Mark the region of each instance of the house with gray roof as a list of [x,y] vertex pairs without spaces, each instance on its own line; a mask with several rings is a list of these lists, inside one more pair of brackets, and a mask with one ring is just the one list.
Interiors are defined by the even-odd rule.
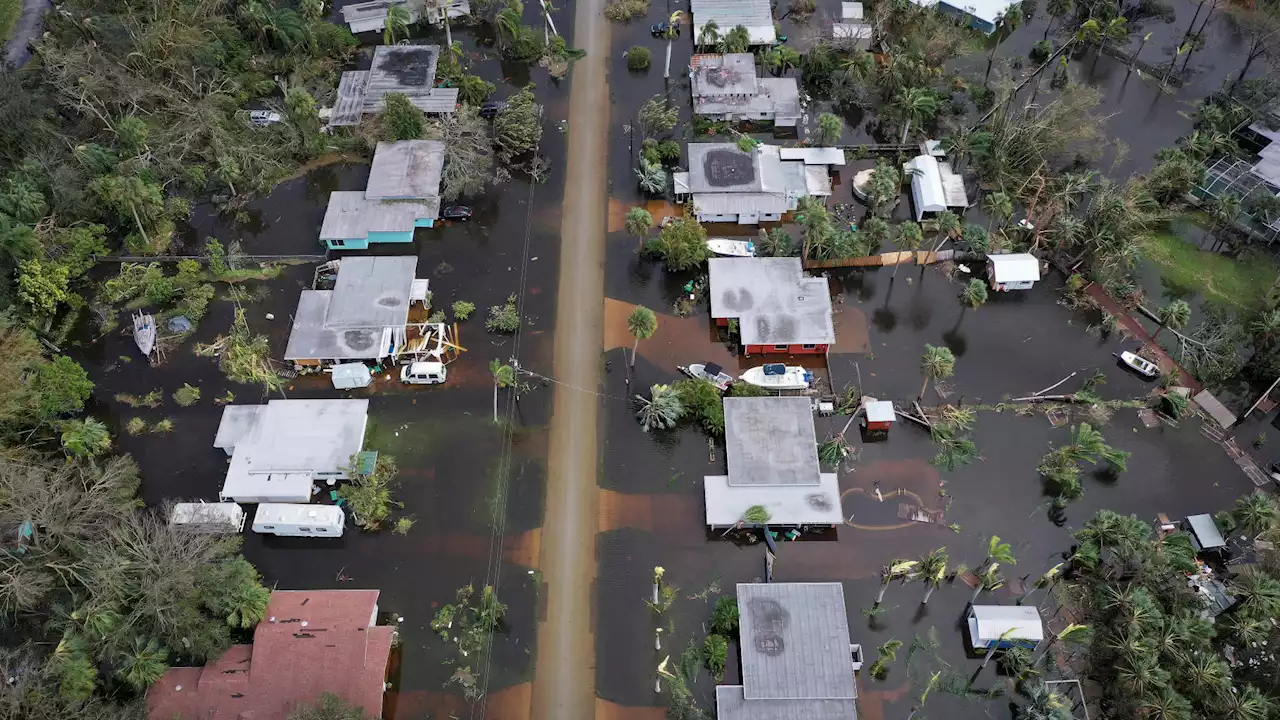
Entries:
[[782,717],[803,720],[857,720],[855,658],[861,658],[861,646],[850,643],[849,624],[841,583],[742,583],[737,585],[742,685],[719,685],[716,689],[716,716],[718,720],[775,720]]
[[690,6],[692,15],[694,38],[702,38],[702,27],[710,22],[714,22],[721,38],[738,25],[745,27],[750,37],[749,45],[772,45],[777,39],[770,0],[691,0]]
[[440,188],[444,158],[444,143],[432,139],[377,143],[366,191],[338,191],[331,193],[319,237],[329,249],[366,249],[372,243],[391,242],[412,243],[415,228],[433,226],[440,211]]
[[831,194],[831,183],[827,165],[807,165],[802,161],[783,161],[778,145],[758,145],[750,152],[743,151],[734,143],[690,143],[687,147],[689,166],[688,173],[673,173],[679,201],[685,194],[692,197],[696,219],[700,222],[726,222],[747,225],[780,220],[787,213],[795,210],[801,197],[826,196]]
[[750,507],[759,506],[767,510],[771,527],[836,526],[843,521],[838,480],[836,473],[822,473],[819,465],[812,405],[809,398],[793,396],[745,397],[727,397],[723,399],[727,468],[727,475],[703,477],[707,527],[713,529],[751,526],[742,519]]
[[423,333],[424,323],[410,323],[411,308],[416,303],[421,306],[420,314],[425,315],[428,301],[428,279],[416,279],[417,256],[376,257],[347,257],[331,262],[328,266],[337,265],[337,273],[332,289],[314,289],[302,291],[291,329],[284,359],[301,366],[317,366],[335,362],[355,362],[395,357],[413,349],[414,340]]
[[737,322],[741,345],[745,354],[825,354],[835,339],[829,285],[826,277],[806,277],[799,257],[781,258],[714,258],[708,261],[711,314],[718,326],[726,327],[731,319]]
[[459,89],[435,87],[436,68],[441,47],[434,45],[410,45],[380,45],[376,47],[370,69],[366,71],[348,71],[343,73],[339,81],[337,101],[332,109],[328,123],[329,127],[358,125],[364,114],[379,114],[385,105],[385,96],[390,93],[405,94],[414,106],[428,114],[451,114],[456,111]]
[[404,7],[408,13],[409,25],[415,24],[423,20],[435,25],[441,25],[446,16],[452,21],[470,14],[469,0],[371,0],[343,6],[340,12],[352,33],[371,32],[379,32],[383,30],[391,7]]
[[690,67],[694,112],[712,119],[732,122],[753,120],[770,121],[778,127],[795,128],[801,115],[798,86],[795,78],[758,77],[754,56],[750,53],[732,53],[728,54],[701,54],[693,56]]

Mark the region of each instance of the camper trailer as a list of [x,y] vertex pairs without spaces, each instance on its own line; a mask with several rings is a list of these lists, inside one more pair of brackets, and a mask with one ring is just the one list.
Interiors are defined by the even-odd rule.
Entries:
[[221,502],[213,503],[197,502],[195,503],[178,503],[173,506],[169,518],[169,526],[197,533],[237,533],[242,531],[245,523],[245,512],[236,502]]
[[314,537],[338,537],[342,535],[345,524],[345,513],[339,506],[327,505],[261,503],[258,507],[252,527],[253,532],[283,536]]

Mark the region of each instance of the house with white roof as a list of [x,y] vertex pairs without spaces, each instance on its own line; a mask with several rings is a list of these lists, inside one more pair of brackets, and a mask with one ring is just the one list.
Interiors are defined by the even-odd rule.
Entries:
[[1043,622],[1037,606],[1033,604],[1018,606],[986,605],[970,605],[966,620],[971,647],[975,650],[985,650],[994,645],[999,648],[1020,647],[1033,648],[1044,639]]
[[861,666],[862,646],[850,642],[848,616],[841,583],[741,583],[736,586],[742,673],[741,684],[716,686],[716,720],[762,720],[782,717],[797,720],[857,720],[857,690],[855,670]]
[[795,128],[801,115],[798,84],[795,78],[761,77],[757,75],[755,56],[750,53],[732,53],[728,54],[694,54],[690,65],[691,87],[695,113],[712,119],[732,122],[757,120],[771,121],[778,127]]
[[331,399],[323,400],[275,399],[264,405],[226,405],[213,444],[231,457],[219,500],[243,503],[310,503],[314,482],[347,479],[352,458],[363,449],[369,401],[365,399]]
[[723,398],[727,468],[727,475],[704,476],[704,495],[707,527],[714,530],[750,526],[743,518],[750,507],[761,506],[768,514],[770,527],[837,526],[843,522],[838,477],[835,473],[822,473],[819,465],[812,406],[809,397],[772,396],[744,398]]
[[692,196],[696,219],[700,222],[727,222],[748,225],[781,220],[784,215],[796,209],[800,198],[811,196],[828,196],[832,191],[828,165],[811,165],[802,160],[782,160],[782,148],[771,145],[757,145],[751,152],[745,152],[734,143],[688,143],[689,172],[674,173],[677,201]]
[[952,171],[951,166],[931,155],[918,155],[903,165],[904,176],[910,177],[915,218],[917,222],[923,219],[926,214],[934,214],[952,208],[964,208],[968,206],[968,200],[963,178]]
[[738,25],[745,27],[750,37],[750,45],[772,45],[777,39],[770,0],[691,0],[690,6],[692,14],[694,39],[702,37],[702,27],[713,21],[721,38]]
[[727,327],[731,320],[737,323],[740,343],[745,354],[821,355],[826,353],[835,340],[832,306],[827,278],[805,276],[800,258],[713,258],[708,261],[709,277],[708,283],[712,317],[718,326]]
[[371,243],[408,243],[413,241],[415,228],[432,228],[440,212],[440,188],[444,159],[444,142],[432,140],[378,142],[365,191],[336,191],[331,193],[320,233],[320,239],[330,249],[367,249]]
[[1039,259],[1028,253],[988,254],[987,275],[991,289],[1001,291],[1031,289],[1041,276]]

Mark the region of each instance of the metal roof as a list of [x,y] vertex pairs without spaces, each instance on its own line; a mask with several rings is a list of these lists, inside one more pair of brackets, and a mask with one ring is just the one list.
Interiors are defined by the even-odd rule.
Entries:
[[810,401],[805,397],[724,398],[725,434],[729,484],[733,486],[769,486],[818,485],[820,481],[813,413]]
[[215,438],[214,447],[220,449],[228,451],[233,450],[242,439],[252,436],[265,406],[255,405],[226,405],[224,409]]
[[821,473],[818,485],[761,486],[757,485],[731,485],[726,475],[704,477],[705,524],[712,528],[735,527],[749,508],[758,505],[764,507],[769,514],[769,524],[784,526],[815,525],[838,525],[843,522],[838,475],[834,473]]
[[804,167],[808,195],[814,197],[824,197],[832,194],[832,184],[830,176],[825,166],[808,165]]
[[865,40],[870,41],[873,35],[871,26],[860,23],[833,23],[832,28],[832,36],[834,39],[855,40]]
[[993,605],[972,605],[968,615],[971,638],[974,647],[983,648],[996,641],[1006,632],[1014,630],[1005,640],[1021,640],[1038,642],[1043,639],[1043,623],[1037,607],[1033,605],[1015,606]]
[[337,98],[328,123],[332,127],[355,125],[359,123],[362,112],[364,96],[369,76],[368,71],[344,71],[341,76],[337,91]]
[[794,718],[806,720],[857,720],[856,701],[852,699],[826,700],[799,700],[795,699],[773,700],[745,700],[743,686],[716,686],[716,720],[777,720],[781,718]]
[[903,164],[903,171],[911,178],[912,194],[915,205],[916,220],[920,220],[925,212],[940,212],[947,209],[946,198],[936,158],[928,155],[920,155]]
[[799,147],[795,148],[779,148],[779,158],[784,161],[800,161],[807,165],[830,165],[843,166],[847,163],[844,150],[836,147]]
[[830,294],[827,279],[805,277],[800,258],[714,258],[709,261],[709,282],[712,318],[738,318],[741,341],[744,345],[803,344],[830,344],[835,341]]
[[[696,193],[760,192],[765,189],[765,182],[761,179],[759,154],[743,152],[735,143],[689,143],[687,147],[691,190]],[[779,184],[779,178],[773,178],[775,185]]]
[[987,256],[993,268],[994,282],[1001,283],[1035,282],[1040,280],[1040,261],[1035,256],[1028,253],[1006,253],[1004,254],[991,254]]
[[771,584],[739,583],[737,589],[740,624],[740,649],[745,700],[811,699],[854,699],[857,695],[852,663],[849,629],[842,585],[838,583],[775,583]]
[[385,200],[367,199],[363,191],[336,191],[331,193],[319,237],[323,240],[358,240],[367,238],[370,232],[413,232],[418,220],[434,219],[439,216],[440,197],[436,197],[417,201],[407,200]]
[[866,417],[869,422],[895,422],[896,416],[892,401],[865,400]]
[[1193,401],[1210,415],[1214,421],[1224,428],[1231,428],[1237,420],[1236,415],[1232,412],[1208,390],[1203,390],[1192,397]]
[[379,45],[375,49],[370,71],[345,71],[340,80],[337,99],[329,122],[330,126],[356,125],[362,114],[381,112],[387,93],[400,93],[406,95],[414,106],[427,113],[446,114],[455,112],[459,90],[455,88],[434,88],[436,66],[440,50],[437,45]]
[[691,0],[690,6],[693,17],[693,34],[695,38],[700,36],[702,26],[711,21],[715,22],[722,37],[739,24],[743,26],[749,31],[751,45],[771,44],[777,39],[769,0]]
[[1187,516],[1187,523],[1190,529],[1192,538],[1198,545],[1197,549],[1210,550],[1225,547],[1226,542],[1213,519],[1212,515],[1206,514]]
[[417,199],[438,198],[445,147],[443,142],[431,140],[411,140],[395,142],[379,142],[376,148],[364,197],[370,200],[397,199]]

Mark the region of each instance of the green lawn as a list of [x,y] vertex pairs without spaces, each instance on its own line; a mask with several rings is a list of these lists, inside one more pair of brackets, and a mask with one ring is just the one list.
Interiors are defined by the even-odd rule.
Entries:
[[1142,243],[1144,254],[1160,268],[1161,273],[1170,283],[1198,291],[1208,300],[1246,310],[1255,308],[1262,302],[1280,270],[1274,259],[1268,255],[1248,251],[1236,259],[1200,250],[1192,243],[1179,237],[1171,227]]
[[9,39],[16,23],[21,15],[22,5],[22,0],[0,0],[0,45]]

